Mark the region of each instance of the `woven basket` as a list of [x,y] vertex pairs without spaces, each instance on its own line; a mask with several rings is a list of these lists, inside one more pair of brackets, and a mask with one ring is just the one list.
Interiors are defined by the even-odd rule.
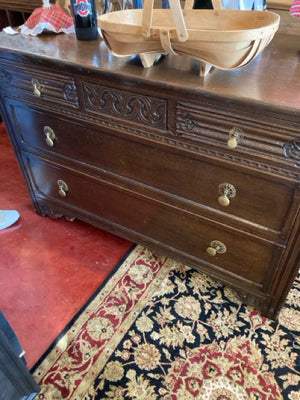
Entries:
[[253,60],[271,41],[279,26],[280,17],[275,13],[267,11],[223,10],[219,0],[213,0],[214,10],[193,10],[191,0],[187,0],[183,11],[180,4],[180,0],[170,0],[170,9],[153,9],[153,0],[144,0],[144,9],[123,10],[101,15],[98,19],[98,23],[107,46],[116,56],[126,56],[140,54],[144,67],[151,66],[159,54],[173,53],[194,57],[204,62],[205,68],[202,68],[202,75],[206,74],[208,70],[207,66],[214,66],[218,68],[228,70],[243,67]]

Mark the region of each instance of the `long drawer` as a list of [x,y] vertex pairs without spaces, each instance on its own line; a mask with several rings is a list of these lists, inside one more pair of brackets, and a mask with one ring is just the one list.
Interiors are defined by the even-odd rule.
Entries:
[[23,159],[30,174],[30,180],[36,197],[41,200],[46,200],[63,206],[67,205],[68,210],[73,210],[74,215],[84,215],[94,220],[108,222],[115,231],[121,234],[125,232],[127,237],[134,240],[137,236],[150,245],[157,242],[163,247],[170,250],[174,249],[181,254],[192,258],[223,279],[234,280],[263,293],[268,286],[284,248],[239,231],[232,229],[166,203],[161,202],[123,187],[117,184],[111,183],[47,161],[25,153]]
[[137,140],[129,135],[120,134],[89,128],[83,125],[36,111],[20,106],[15,106],[10,109],[14,114],[20,141],[26,145],[33,146],[44,151],[50,151],[54,156],[58,154],[112,173],[142,184],[156,191],[164,192],[167,197],[176,196],[176,201],[182,201],[182,207],[197,210],[207,215],[215,214],[214,218],[221,219],[225,215],[235,217],[240,226],[252,223],[254,228],[267,237],[285,240],[287,233],[287,224],[291,215],[295,213],[293,201],[294,191],[293,183],[267,177],[263,174],[248,173],[249,171],[233,169],[227,164],[204,159],[198,155],[185,151],[172,151],[166,146],[158,146],[148,140]]

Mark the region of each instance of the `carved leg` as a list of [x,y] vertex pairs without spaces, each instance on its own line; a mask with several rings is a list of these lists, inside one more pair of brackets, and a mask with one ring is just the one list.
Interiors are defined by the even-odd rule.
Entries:
[[161,56],[161,53],[142,53],[140,54],[139,54],[142,64],[144,68],[148,68],[152,66],[154,66],[153,65],[157,58]]
[[76,218],[67,214],[65,214],[57,210],[53,209],[47,205],[45,204],[39,204],[39,209],[35,209],[35,211],[39,214],[44,217],[47,217],[45,216],[55,219],[65,217],[69,222],[73,222]]
[[200,70],[200,76],[203,77],[207,75],[212,67],[212,65],[208,63],[202,62],[201,61]]

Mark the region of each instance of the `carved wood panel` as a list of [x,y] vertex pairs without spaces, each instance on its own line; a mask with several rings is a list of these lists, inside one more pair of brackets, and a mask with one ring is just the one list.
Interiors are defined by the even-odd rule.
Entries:
[[133,92],[121,90],[114,88],[86,82],[83,82],[85,109],[90,112],[95,113],[104,117],[108,116],[132,122],[152,128],[163,130],[167,130],[167,101],[163,99],[150,96],[146,96]]

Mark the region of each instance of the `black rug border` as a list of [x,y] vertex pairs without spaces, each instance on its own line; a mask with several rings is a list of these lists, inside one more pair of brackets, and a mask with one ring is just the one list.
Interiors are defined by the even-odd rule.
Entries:
[[127,258],[134,250],[138,246],[137,244],[133,244],[121,259],[116,265],[110,273],[87,301],[80,309],[72,318],[65,327],[54,340],[45,352],[33,366],[30,370],[30,373],[33,374],[53,349],[59,341],[67,332],[79,317],[82,313],[95,298],[111,278],[121,266]]

